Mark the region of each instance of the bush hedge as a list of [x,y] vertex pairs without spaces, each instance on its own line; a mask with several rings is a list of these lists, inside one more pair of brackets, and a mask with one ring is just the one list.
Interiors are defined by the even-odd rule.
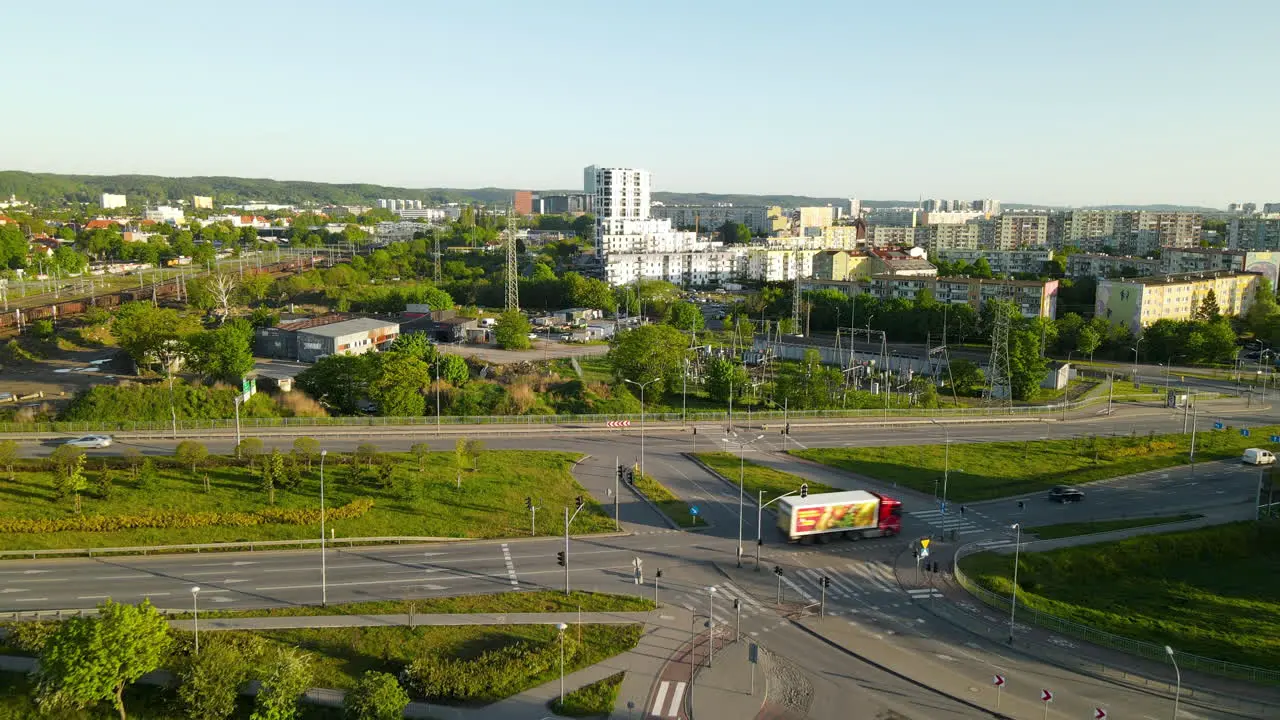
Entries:
[[[177,529],[215,526],[244,527],[268,524],[302,525],[319,522],[320,514],[318,509],[303,509],[270,507],[252,512],[162,512],[139,515],[77,516],[52,519],[0,519],[0,533],[46,533],[68,531],[105,532],[143,528]],[[358,498],[342,506],[326,510],[327,519],[338,520],[362,517],[373,508],[375,502],[369,498]]]
[[473,659],[461,660],[444,657],[423,658],[413,662],[402,672],[402,681],[422,696],[434,701],[466,703],[490,702],[519,692],[530,677],[538,677],[559,667],[560,655],[559,643],[563,641],[566,664],[570,665],[581,647],[572,633],[562,633],[562,638],[541,645],[521,642],[485,652]]

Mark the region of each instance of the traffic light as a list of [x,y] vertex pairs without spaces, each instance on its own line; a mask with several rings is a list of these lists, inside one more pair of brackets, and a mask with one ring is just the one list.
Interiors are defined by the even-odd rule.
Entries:
[[733,606],[735,610],[736,611],[740,609],[740,600],[736,598],[735,598],[733,602]]
[[912,553],[913,559],[917,559],[918,561],[919,556],[919,552],[918,550],[913,548]]
[[584,505],[584,497],[580,495],[576,497],[576,508],[581,509]]
[[663,577],[663,574],[661,569],[657,569],[655,574],[656,578],[660,578],[659,579]]
[[1018,501],[1018,506],[1019,510],[1023,510],[1025,507],[1025,502],[1021,500]]
[[531,511],[533,507],[533,501],[531,496],[526,496],[526,509]]
[[781,577],[784,573],[783,569],[779,566],[775,566],[773,569],[773,573],[777,576]]
[[939,571],[939,566],[937,562],[936,561],[932,563],[932,572],[934,573],[938,573]]
[[559,566],[564,567],[566,566],[566,557],[564,551],[558,551],[557,556],[557,561]]
[[619,481],[626,481],[626,470],[625,466],[618,465],[617,470],[617,477]]
[[820,579],[823,588],[829,588],[831,583],[830,577],[826,576],[822,576]]
[[800,487],[800,498],[807,498],[808,494],[808,487],[807,483],[803,483]]
[[629,484],[634,484],[635,480],[635,471],[634,467],[625,467],[625,481]]

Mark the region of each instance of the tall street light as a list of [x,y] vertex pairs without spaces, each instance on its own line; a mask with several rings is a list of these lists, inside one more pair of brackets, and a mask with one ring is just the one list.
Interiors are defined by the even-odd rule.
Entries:
[[327,572],[325,546],[326,537],[325,522],[324,479],[324,471],[325,459],[327,455],[327,449],[321,449],[320,478],[320,538],[321,560],[322,586],[322,606],[327,606]]
[[714,652],[714,599],[717,588],[713,586],[708,588],[709,596],[709,619],[708,626],[709,630],[708,637],[708,668],[712,667]]
[[560,646],[560,690],[559,701],[561,706],[563,706],[565,694],[564,684],[565,668],[564,655],[565,633],[567,629],[568,625],[562,622],[557,624],[557,628],[559,632]]
[[641,414],[641,443],[640,466],[641,475],[645,475],[645,415],[644,394],[646,386],[660,379],[661,378],[654,378],[642,383],[627,379],[624,382],[638,386],[640,390]]
[[1174,720],[1177,720],[1180,696],[1180,670],[1177,665],[1174,651],[1171,646],[1166,645],[1165,650],[1175,669],[1177,681],[1175,692],[1175,698],[1173,716]]
[[199,656],[199,638],[198,615],[198,594],[201,589],[197,586],[192,586],[191,591],[193,598],[194,643],[195,656]]
[[[737,562],[737,567],[742,568],[743,544],[743,527],[744,521],[743,517],[745,470],[745,461],[744,457],[745,447],[763,438],[763,433],[753,439],[735,441],[738,447],[740,458],[739,498],[738,503],[739,516],[738,531]],[[735,443],[732,438],[721,438],[724,443]]]
[[949,447],[951,442],[949,436],[949,427],[931,418],[931,423],[942,428],[945,434],[944,457],[944,472],[942,502],[942,507],[944,516],[947,503],[949,476]]
[[1009,644],[1012,645],[1014,638],[1014,633],[1017,593],[1017,580],[1020,545],[1020,540],[1021,528],[1020,523],[1016,523],[1011,526],[1016,532],[1015,549],[1015,563],[1013,573],[1013,583],[1011,607],[1009,633]]

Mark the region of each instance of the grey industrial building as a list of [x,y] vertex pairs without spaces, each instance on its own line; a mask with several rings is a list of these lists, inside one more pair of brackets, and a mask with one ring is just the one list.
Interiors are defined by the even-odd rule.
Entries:
[[283,323],[275,327],[258,329],[255,338],[255,353],[261,356],[305,362],[315,362],[325,356],[337,354],[357,355],[386,348],[399,334],[400,327],[397,322],[365,317],[323,316],[298,321]]

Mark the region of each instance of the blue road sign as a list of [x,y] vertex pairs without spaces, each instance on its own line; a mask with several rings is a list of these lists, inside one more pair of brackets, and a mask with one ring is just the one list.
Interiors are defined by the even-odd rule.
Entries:
[[920,558],[923,559],[929,557],[930,553],[928,548],[927,547],[920,549]]
[[1214,422],[1213,425],[1213,429],[1218,430],[1223,429],[1225,425],[1221,422]]
[[695,516],[699,515],[699,510],[697,506],[691,506],[690,511],[691,515]]
[[1280,443],[1280,435],[1271,435],[1269,439],[1270,442],[1275,443]]
[[1245,437],[1249,437],[1250,436],[1250,432],[1248,428],[1243,428],[1240,430],[1240,434]]
[[947,509],[947,503],[944,501],[940,503],[940,512],[944,514],[946,513]]

